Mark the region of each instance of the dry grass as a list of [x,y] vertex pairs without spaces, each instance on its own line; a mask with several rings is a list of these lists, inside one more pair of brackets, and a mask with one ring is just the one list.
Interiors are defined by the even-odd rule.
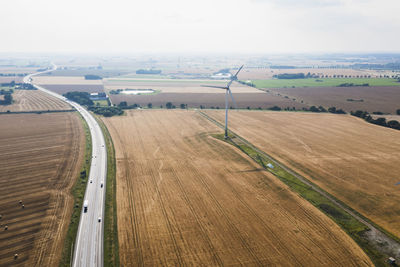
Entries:
[[194,111],[137,110],[128,112],[127,116],[116,117],[104,119],[114,141],[116,151],[117,169],[117,193],[118,225],[120,248],[120,260],[122,266],[162,265],[201,265],[205,266],[226,265],[294,265],[301,266],[326,265],[355,266],[372,264],[358,246],[334,223],[313,206],[289,190],[287,186],[269,173],[263,170],[240,151],[225,143],[210,136],[210,133],[219,131],[214,125]]
[[[72,209],[73,201],[69,191],[78,175],[83,155],[84,138],[80,121],[77,115],[73,113],[64,113],[35,115],[37,114],[0,115],[0,174],[0,212],[2,216],[0,220],[0,266],[57,266],[60,256]],[[18,253],[18,259],[14,259],[14,253]],[[22,200],[23,208],[18,200]],[[4,230],[7,224],[9,230]]]
[[36,111],[59,110],[68,110],[73,108],[70,105],[54,97],[42,92],[38,90],[14,90],[14,93],[12,94],[14,103],[10,105],[0,105],[0,112],[4,112],[9,111],[13,112],[26,111]]
[[[399,186],[394,185],[400,181],[400,167],[398,163],[400,156],[400,131],[395,130],[367,123],[360,119],[347,115],[305,113],[253,112],[240,111],[231,113],[230,120],[232,129],[253,144],[303,175],[330,193],[387,230],[400,237],[400,201]],[[207,111],[207,113],[223,122],[224,118],[222,112]]]

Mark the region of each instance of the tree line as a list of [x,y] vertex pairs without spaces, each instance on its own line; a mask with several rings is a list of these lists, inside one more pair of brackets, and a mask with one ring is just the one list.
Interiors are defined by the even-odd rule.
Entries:
[[[395,129],[400,130],[400,124],[398,121],[394,120],[386,121],[386,118],[382,117],[375,119],[366,111],[358,110],[354,112],[352,111],[351,110],[351,115],[361,118],[370,123],[386,127]],[[399,116],[400,114],[400,109],[399,108],[396,112]]]

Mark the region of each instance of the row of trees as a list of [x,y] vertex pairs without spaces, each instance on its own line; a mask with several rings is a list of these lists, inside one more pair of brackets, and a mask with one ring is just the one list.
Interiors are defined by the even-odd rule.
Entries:
[[162,71],[161,70],[149,69],[140,69],[136,71],[136,74],[161,74]]
[[[119,108],[124,109],[134,109],[141,108],[141,106],[140,105],[135,103],[136,104],[128,105],[126,101],[123,101],[118,104],[118,106]],[[178,108],[171,102],[167,102],[165,106],[168,109],[173,109]],[[183,103],[178,106],[182,109],[187,109],[188,105]],[[153,108],[153,104],[152,103],[148,103],[146,107],[150,109]],[[160,108],[163,108],[163,105],[161,105]]]
[[102,80],[102,77],[98,75],[88,74],[86,75],[84,75],[85,80]]
[[29,74],[27,73],[0,73],[0,77],[23,77]]
[[123,114],[123,110],[119,107],[109,106],[90,106],[87,108],[91,111],[92,111],[97,114],[102,115],[105,117],[108,117],[121,115]]
[[[376,124],[382,126],[391,128],[395,129],[400,130],[400,124],[398,121],[394,120],[386,121],[387,120],[383,117],[379,117],[375,119],[366,111],[358,110],[354,112],[352,111],[351,110],[351,115],[361,118],[370,123]],[[396,110],[398,111],[399,114],[400,112],[400,110]]]

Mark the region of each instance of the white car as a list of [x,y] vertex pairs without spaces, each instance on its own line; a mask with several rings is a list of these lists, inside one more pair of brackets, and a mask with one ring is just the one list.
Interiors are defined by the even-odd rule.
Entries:
[[93,182],[91,178],[90,183],[92,183]]
[[98,217],[98,222],[101,222],[101,217]]

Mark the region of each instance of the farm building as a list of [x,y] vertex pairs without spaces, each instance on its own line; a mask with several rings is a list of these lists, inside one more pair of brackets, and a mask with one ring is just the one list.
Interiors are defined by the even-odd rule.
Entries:
[[107,100],[108,97],[105,92],[93,92],[95,93],[90,93],[90,99],[93,100]]

